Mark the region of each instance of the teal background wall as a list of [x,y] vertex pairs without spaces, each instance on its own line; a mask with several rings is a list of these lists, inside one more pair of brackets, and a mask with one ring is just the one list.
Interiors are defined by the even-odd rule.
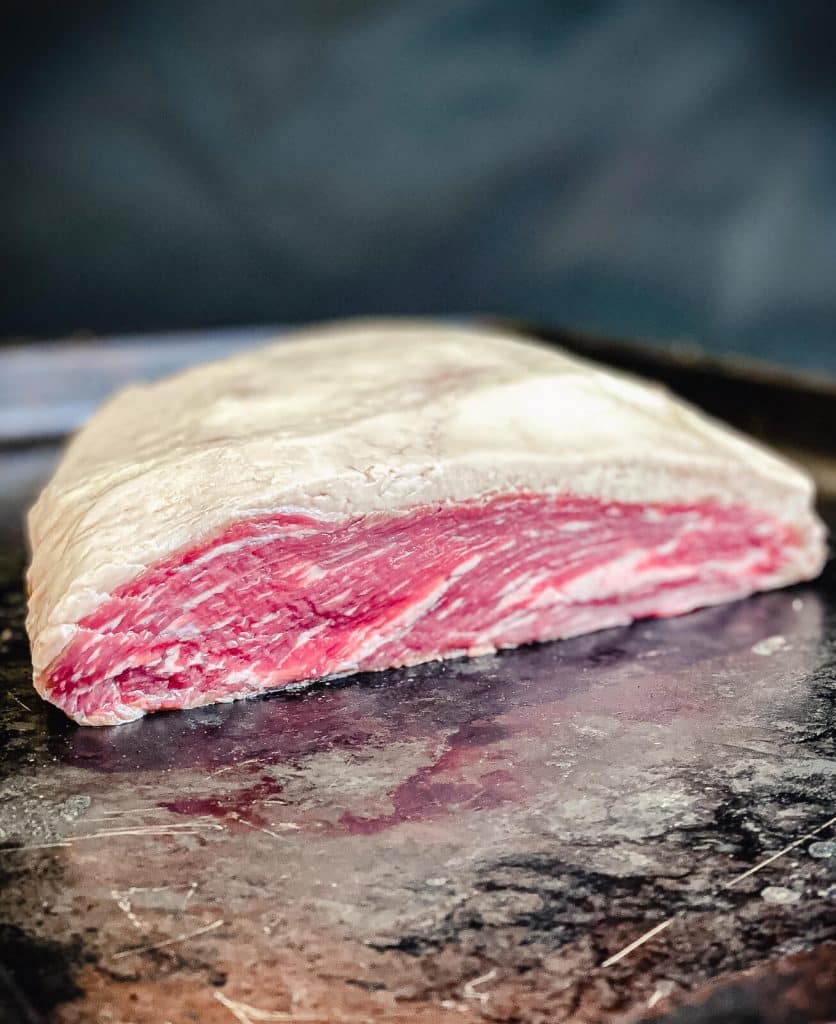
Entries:
[[5,269],[0,335],[42,335],[296,321],[355,313],[491,311],[635,336],[696,339],[716,351],[739,352],[836,373],[836,4],[696,0],[616,0],[572,4],[539,0],[222,2],[15,4],[5,50],[0,209]]

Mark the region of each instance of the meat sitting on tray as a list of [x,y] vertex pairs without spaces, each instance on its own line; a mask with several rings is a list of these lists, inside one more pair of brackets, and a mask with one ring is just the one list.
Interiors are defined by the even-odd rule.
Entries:
[[74,439],[29,517],[32,551],[28,624],[37,690],[79,723],[103,726],[130,721],[148,712],[227,701],[324,677],[470,655],[621,625],[642,617],[670,616],[814,577],[825,558],[824,529],[812,510],[813,485],[802,471],[646,383],[496,331],[417,322],[369,321],[302,331],[265,348],[124,391],[111,400]]

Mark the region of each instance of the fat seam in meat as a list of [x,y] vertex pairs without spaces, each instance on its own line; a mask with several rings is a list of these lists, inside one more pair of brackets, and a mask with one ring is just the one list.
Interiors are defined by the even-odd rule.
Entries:
[[28,517],[32,552],[28,622],[36,690],[82,725],[119,725],[149,712],[226,701],[325,677],[464,656],[597,630],[652,616],[669,616],[815,577],[825,560],[825,530],[813,511],[814,487],[805,472],[651,385],[497,330],[413,321],[357,321],[299,331],[260,350],[195,368],[154,384],[126,389],[109,401],[75,437]]

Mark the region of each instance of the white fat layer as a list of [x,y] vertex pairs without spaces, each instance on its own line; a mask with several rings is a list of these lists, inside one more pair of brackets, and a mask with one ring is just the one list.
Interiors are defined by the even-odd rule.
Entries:
[[288,652],[288,655],[299,648],[304,646],[326,629],[328,628],[328,622],[323,622],[315,626],[301,632]]
[[200,592],[182,605],[182,612],[190,612],[218,594],[223,592],[235,583],[230,579],[225,579],[216,586]]
[[319,581],[327,575],[326,571],[317,564],[312,564],[299,575],[299,583],[306,585]]

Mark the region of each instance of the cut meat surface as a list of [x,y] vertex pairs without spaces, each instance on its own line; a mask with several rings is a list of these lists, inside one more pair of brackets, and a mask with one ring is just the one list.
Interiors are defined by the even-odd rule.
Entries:
[[155,711],[241,697],[297,681],[456,656],[479,654],[536,640],[554,639],[625,623],[639,617],[683,614],[699,605],[741,597],[773,579],[788,551],[800,543],[791,529],[736,507],[627,505],[556,496],[515,496],[334,525],[299,516],[260,517],[231,527],[207,543],[177,555],[120,589],[84,621],[52,675],[51,698],[76,718],[93,721],[118,720],[125,710]]
[[[149,712],[229,700],[319,678],[468,655],[607,628],[644,617],[675,615],[816,575],[824,558],[823,530],[811,510],[812,487],[804,474],[656,390],[564,356],[493,334],[420,325],[364,324],[329,331],[220,364],[227,378],[209,366],[117,400],[78,437],[31,517],[34,555],[29,623],[38,690],[78,722],[98,725],[125,722]],[[167,438],[160,423],[137,427],[135,402],[147,413],[179,394],[181,399],[200,400],[192,414],[174,414]],[[391,347],[407,341],[425,347],[418,355]],[[45,552],[65,557],[50,577]],[[370,378],[384,384],[380,402],[367,390]],[[497,387],[511,407],[497,405]]]

